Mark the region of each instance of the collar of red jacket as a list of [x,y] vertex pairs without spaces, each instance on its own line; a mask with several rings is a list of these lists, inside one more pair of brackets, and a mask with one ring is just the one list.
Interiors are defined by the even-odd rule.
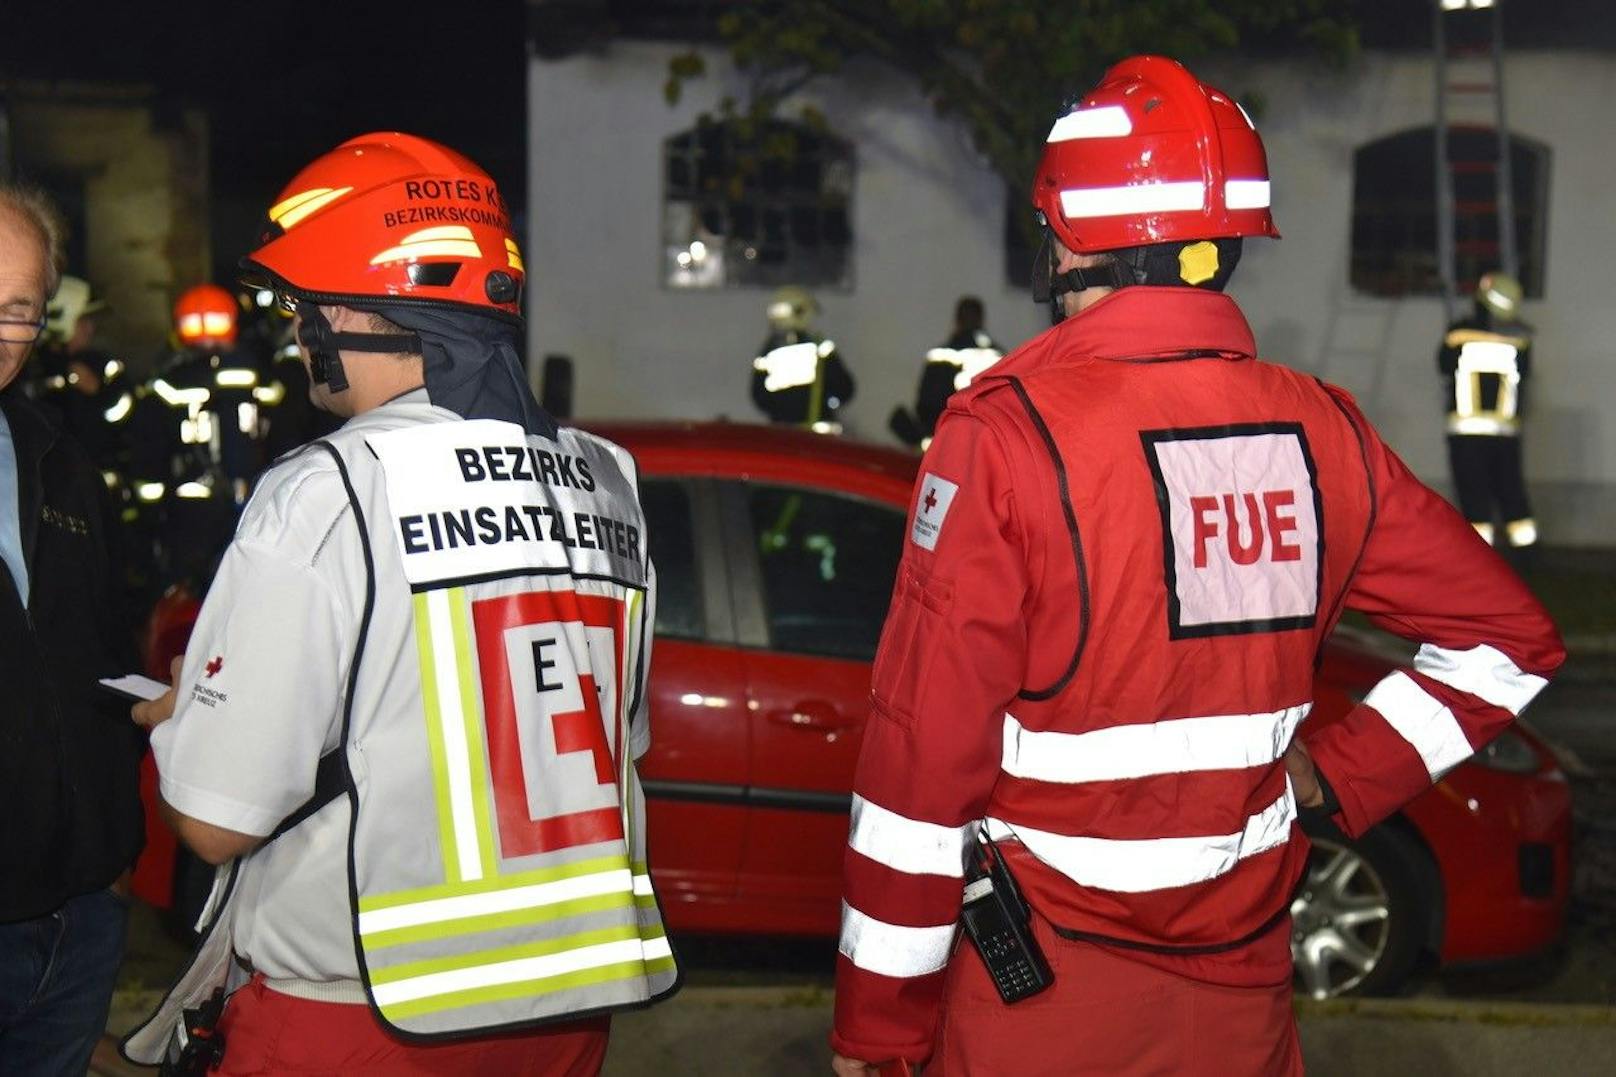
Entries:
[[1187,287],[1138,286],[1120,289],[1076,315],[1071,316],[990,370],[993,376],[1012,376],[1068,358],[1149,359],[1195,354],[1216,354],[1234,357],[1253,357],[1256,351],[1253,333],[1235,302],[1225,294]]

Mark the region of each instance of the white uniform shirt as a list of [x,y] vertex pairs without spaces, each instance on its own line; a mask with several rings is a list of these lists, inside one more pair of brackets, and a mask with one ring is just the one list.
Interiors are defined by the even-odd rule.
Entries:
[[[179,812],[209,824],[264,837],[313,794],[318,758],[339,745],[349,674],[364,606],[367,579],[362,542],[337,465],[323,448],[312,448],[268,471],[248,505],[204,604],[185,657],[175,715],[152,732],[163,798]],[[342,796],[292,831],[244,860],[233,899],[235,952],[270,979],[358,980],[347,880],[348,800]],[[431,405],[420,389],[351,420],[333,438],[343,440],[399,426],[457,416]],[[377,652],[365,655],[384,679],[390,656]]]

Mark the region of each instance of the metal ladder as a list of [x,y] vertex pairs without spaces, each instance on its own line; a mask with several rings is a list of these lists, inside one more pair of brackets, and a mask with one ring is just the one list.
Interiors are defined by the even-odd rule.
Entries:
[[[1505,111],[1502,0],[1431,0],[1433,13],[1436,109],[1435,140],[1437,211],[1437,255],[1448,322],[1455,320],[1460,298],[1474,289],[1475,279],[1458,279],[1457,255],[1475,255],[1483,272],[1494,267],[1519,278],[1509,132]],[[1492,155],[1455,157],[1450,135],[1454,132],[1484,132],[1494,132]],[[1456,239],[1456,221],[1461,212],[1468,217],[1492,216],[1497,226],[1497,239],[1481,238]],[[1465,198],[1457,197],[1458,188],[1464,187]]]

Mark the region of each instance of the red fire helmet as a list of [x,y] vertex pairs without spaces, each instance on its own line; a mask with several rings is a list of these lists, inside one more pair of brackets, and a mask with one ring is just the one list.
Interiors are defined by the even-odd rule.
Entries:
[[180,295],[173,308],[174,327],[181,343],[188,347],[232,347],[237,339],[239,310],[236,299],[229,290],[214,284],[201,284],[190,288]]
[[1054,122],[1033,184],[1032,201],[1054,233],[1070,251],[1090,253],[1171,241],[1259,235],[1279,238],[1270,211],[1270,184],[1264,147],[1248,115],[1230,96],[1200,81],[1178,62],[1159,56],[1138,56],[1114,64],[1099,85]]
[[245,280],[308,300],[329,304],[422,303],[517,318],[525,273],[519,249],[510,231],[509,214],[492,178],[470,159],[436,142],[407,134],[386,131],[353,138],[309,164],[284,188],[268,212],[269,229],[260,247],[242,261]]

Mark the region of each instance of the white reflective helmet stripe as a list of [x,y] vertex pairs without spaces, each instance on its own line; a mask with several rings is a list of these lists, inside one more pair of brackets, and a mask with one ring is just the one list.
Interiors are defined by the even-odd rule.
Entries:
[[907,874],[926,874],[960,877],[964,874],[964,855],[974,824],[951,827],[912,819],[894,812],[854,794],[852,800],[849,846],[859,853],[885,866]]
[[1067,189],[1061,192],[1061,211],[1069,218],[1090,218],[1161,212],[1200,210],[1204,204],[1204,186],[1199,180],[1096,188]]
[[954,939],[956,923],[927,927],[910,927],[891,924],[873,918],[844,902],[839,951],[858,967],[884,976],[910,978],[937,972],[945,967]]
[[612,894],[651,893],[648,884],[643,889],[627,868],[623,868],[530,885],[512,887],[480,893],[458,895],[360,911],[359,932],[364,936],[395,930],[495,914],[543,907],[577,899]]
[[[1198,211],[1204,208],[1205,186],[1199,181],[1141,184],[1115,187],[1066,189],[1061,192],[1062,212],[1069,218],[1091,218],[1162,212]],[[1237,179],[1226,181],[1223,189],[1227,209],[1235,210],[1268,208],[1271,202],[1271,182],[1265,179]]]
[[1122,137],[1132,133],[1131,121],[1126,111],[1122,106],[1113,105],[1077,110],[1057,118],[1046,141],[1050,143],[1082,139]]
[[1511,297],[1493,288],[1486,289],[1486,297],[1496,305],[1507,310],[1511,310],[1516,306],[1516,301]]
[[1151,723],[1115,727],[1078,734],[1027,730],[1009,713],[1004,718],[1002,770],[1015,777],[1064,784],[1127,779],[1202,771],[1243,769],[1271,764],[1282,757],[1312,703],[1306,703],[1272,712],[1172,719]]
[[1231,210],[1267,208],[1271,205],[1271,185],[1268,179],[1236,179],[1227,181],[1225,185],[1225,199],[1226,207]]
[[1383,716],[1395,732],[1418,753],[1433,782],[1475,752],[1450,708],[1427,692],[1407,674],[1400,671],[1387,676],[1371,690],[1363,702]]
[[1020,840],[1038,859],[1079,884],[1114,892],[1139,893],[1191,885],[1219,877],[1234,869],[1241,860],[1285,844],[1297,811],[1288,778],[1284,794],[1271,805],[1250,817],[1240,832],[1223,835],[1123,840],[1059,834],[990,818],[987,822],[990,836],[996,839],[1012,837]]
[[1413,666],[1416,671],[1450,687],[1468,693],[1517,716],[1548,682],[1543,677],[1526,673],[1504,653],[1485,643],[1468,649],[1458,650],[1423,644],[1414,659]]

